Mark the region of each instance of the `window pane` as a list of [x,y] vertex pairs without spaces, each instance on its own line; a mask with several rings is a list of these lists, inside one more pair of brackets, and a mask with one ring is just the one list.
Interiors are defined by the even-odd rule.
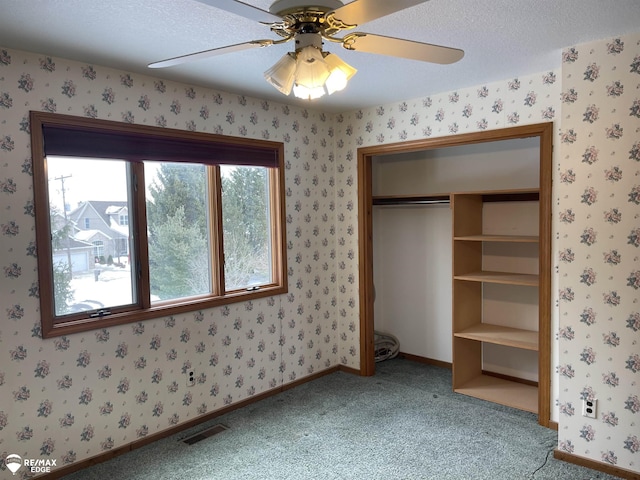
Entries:
[[211,282],[211,265],[209,215],[209,205],[207,191],[207,167],[197,164],[144,162],[147,202],[147,220],[151,301],[156,302],[207,294],[212,291]]
[[83,159],[60,157],[47,157],[47,163],[52,251],[54,303],[56,316],[132,304],[137,302],[130,264],[131,255],[130,248],[131,231],[129,225],[120,224],[120,218],[131,210],[126,162],[115,160]]
[[222,199],[225,270],[225,288],[227,291],[272,283],[270,202],[269,181],[269,169],[261,167],[226,166],[220,166],[222,181]]

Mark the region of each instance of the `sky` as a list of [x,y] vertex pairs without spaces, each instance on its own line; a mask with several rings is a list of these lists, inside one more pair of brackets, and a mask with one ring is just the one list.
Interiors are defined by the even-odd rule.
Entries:
[[78,206],[79,202],[88,200],[107,201],[127,201],[126,184],[126,162],[118,160],[105,160],[59,157],[50,157],[47,160],[49,187],[50,203],[61,210],[63,203],[63,185],[65,200],[71,210]]
[[[63,205],[63,185],[65,201],[72,211],[82,201],[127,201],[126,176],[126,162],[121,160],[107,160],[70,157],[48,156],[47,161],[47,167],[49,182],[49,188],[50,204],[55,206],[61,210]],[[157,169],[160,164],[153,162],[145,162],[145,175],[147,184],[150,184],[149,174]]]
[[[127,201],[126,180],[126,162],[121,160],[109,160],[54,156],[48,156],[47,162],[50,204],[56,207],[62,211],[63,201],[63,186],[65,200],[70,210],[75,209],[81,201]],[[145,179],[148,186],[155,177],[155,172],[160,164],[155,162],[145,162]],[[220,172],[223,177],[231,174],[236,167],[223,165]],[[153,177],[149,178],[151,173]]]

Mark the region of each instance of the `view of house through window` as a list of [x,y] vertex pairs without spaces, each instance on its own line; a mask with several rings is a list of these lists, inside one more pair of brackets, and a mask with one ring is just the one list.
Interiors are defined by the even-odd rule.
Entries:
[[111,308],[115,306],[135,303],[129,243],[131,231],[128,225],[120,222],[131,207],[127,186],[127,170],[125,161],[71,158],[52,156],[48,158],[48,181],[52,251],[54,303],[56,315]]

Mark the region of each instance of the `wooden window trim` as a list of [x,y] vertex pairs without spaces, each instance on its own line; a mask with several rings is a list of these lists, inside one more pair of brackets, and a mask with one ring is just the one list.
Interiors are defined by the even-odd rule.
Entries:
[[[279,142],[233,137],[149,126],[32,111],[30,117],[34,194],[41,322],[41,337],[46,338],[82,332],[190,312],[287,293],[288,289],[287,279],[284,170],[284,145]],[[221,157],[205,162],[201,158],[196,162],[209,165],[226,164],[252,165],[245,160],[238,161],[243,151],[249,156],[257,153],[260,157],[255,166],[266,166],[275,159],[269,169],[272,257],[272,283],[250,291],[243,290],[224,292],[224,269],[221,261],[223,249],[219,167],[211,190],[217,198],[212,209],[211,227],[218,230],[213,238],[213,294],[151,305],[148,263],[140,265],[140,279],[137,283],[139,301],[134,310],[129,307],[111,307],[111,314],[97,319],[88,317],[87,313],[66,316],[63,321],[57,320],[54,314],[51,231],[49,220],[49,201],[43,129],[52,126],[63,132],[84,131],[126,134],[138,139],[148,137],[162,142],[173,139],[183,146],[193,141],[201,151],[207,144],[218,145]],[[133,242],[140,258],[148,259],[148,248],[145,225],[147,221],[144,188],[137,188],[131,200],[133,209],[129,213],[129,221],[135,233]],[[134,175],[144,179],[144,167],[139,157],[127,159]],[[164,159],[168,162],[176,159]]]

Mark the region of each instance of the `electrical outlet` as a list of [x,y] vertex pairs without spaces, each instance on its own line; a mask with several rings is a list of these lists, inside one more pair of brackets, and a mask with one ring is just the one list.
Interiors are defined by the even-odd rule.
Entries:
[[187,372],[187,386],[190,387],[195,386],[196,382],[196,375],[194,371],[192,370],[191,370]]
[[597,399],[593,399],[589,400],[584,398],[582,408],[582,416],[590,418],[597,418]]

